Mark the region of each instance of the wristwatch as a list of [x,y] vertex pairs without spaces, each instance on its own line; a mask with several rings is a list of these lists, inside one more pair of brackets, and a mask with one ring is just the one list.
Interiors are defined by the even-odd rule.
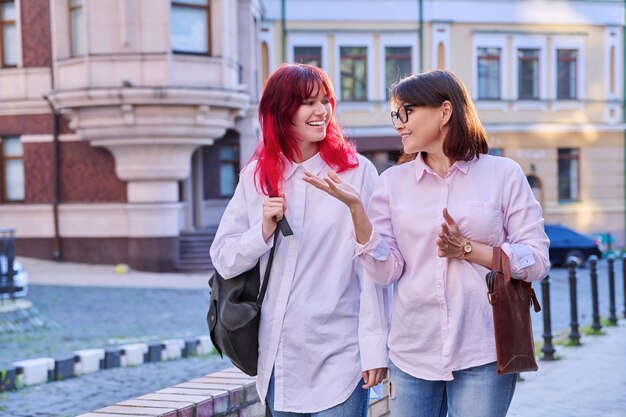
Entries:
[[472,247],[470,242],[469,240],[463,245],[462,250],[463,248],[463,253],[461,257],[461,258],[465,258],[472,250]]

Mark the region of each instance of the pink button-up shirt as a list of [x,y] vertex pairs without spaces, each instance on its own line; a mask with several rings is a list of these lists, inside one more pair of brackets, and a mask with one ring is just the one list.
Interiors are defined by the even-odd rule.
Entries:
[[[283,186],[287,208],[285,215],[295,234],[279,238],[273,261],[269,284],[262,308],[259,339],[259,354],[257,388],[261,400],[265,401],[272,369],[275,376],[275,410],[302,413],[322,411],[345,401],[357,386],[362,371],[387,366],[387,303],[386,290],[363,277],[355,252],[353,227],[350,212],[342,202],[303,181],[304,170],[325,177],[330,169],[318,154],[301,164],[286,163]],[[242,171],[237,189],[223,216],[210,252],[214,267],[227,279],[253,267],[261,258],[261,275],[264,273],[272,240],[265,242],[262,237],[262,204],[265,198],[254,186],[254,161]],[[365,200],[369,198],[377,179],[377,172],[371,162],[359,155],[359,167],[338,174],[341,178],[354,186]]]
[[384,286],[396,282],[393,299],[391,327],[388,341],[390,359],[403,371],[415,377],[428,380],[451,380],[453,371],[494,362],[496,358],[491,306],[487,301],[485,276],[489,269],[463,259],[438,258],[436,241],[443,219],[443,209],[447,208],[466,238],[493,246],[500,246],[509,257],[513,277],[529,281],[542,279],[549,269],[548,250],[549,241],[544,231],[541,209],[520,167],[509,158],[480,155],[479,159],[455,162],[443,179],[429,168],[419,155],[415,161],[388,169],[380,177],[368,207],[368,215],[374,228],[371,239],[364,245],[355,244],[367,277]]

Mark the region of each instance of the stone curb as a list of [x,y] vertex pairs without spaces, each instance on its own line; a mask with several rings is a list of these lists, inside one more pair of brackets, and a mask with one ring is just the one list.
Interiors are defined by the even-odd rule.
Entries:
[[103,349],[86,349],[74,351],[71,355],[55,358],[36,358],[14,362],[8,367],[0,370],[0,392],[17,389],[28,386],[71,378],[107,369],[122,367],[139,366],[145,363],[153,363],[209,354],[215,351],[208,335],[203,335],[195,338],[185,339],[169,339],[158,342],[129,344]]

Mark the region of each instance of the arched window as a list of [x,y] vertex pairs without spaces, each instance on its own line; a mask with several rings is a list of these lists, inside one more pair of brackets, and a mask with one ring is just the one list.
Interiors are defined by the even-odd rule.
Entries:
[[443,42],[439,42],[437,49],[437,67],[440,71],[445,69],[445,48]]

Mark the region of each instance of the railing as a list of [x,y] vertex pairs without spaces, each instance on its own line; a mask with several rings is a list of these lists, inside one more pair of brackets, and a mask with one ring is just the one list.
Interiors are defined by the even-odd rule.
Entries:
[[[581,260],[575,257],[569,257],[566,263],[568,271],[570,318],[569,329],[566,344],[570,346],[579,346],[581,337],[579,326],[578,304],[579,300],[577,290],[579,269],[582,264]],[[541,284],[543,315],[543,343],[541,360],[549,361],[556,359],[552,330],[552,319],[550,285],[550,275],[542,280]],[[592,322],[590,326],[590,334],[600,335],[602,331],[601,310],[599,298],[598,281],[599,280],[597,267],[599,259],[594,255],[589,258],[589,275],[591,288]],[[608,316],[604,325],[614,326],[618,324],[616,300],[615,269],[616,256],[610,255],[607,257],[608,301]],[[626,254],[621,259],[624,290],[624,314],[626,317]]]
[[15,230],[11,229],[0,229],[0,300],[13,299],[15,294],[14,275],[15,247]]

